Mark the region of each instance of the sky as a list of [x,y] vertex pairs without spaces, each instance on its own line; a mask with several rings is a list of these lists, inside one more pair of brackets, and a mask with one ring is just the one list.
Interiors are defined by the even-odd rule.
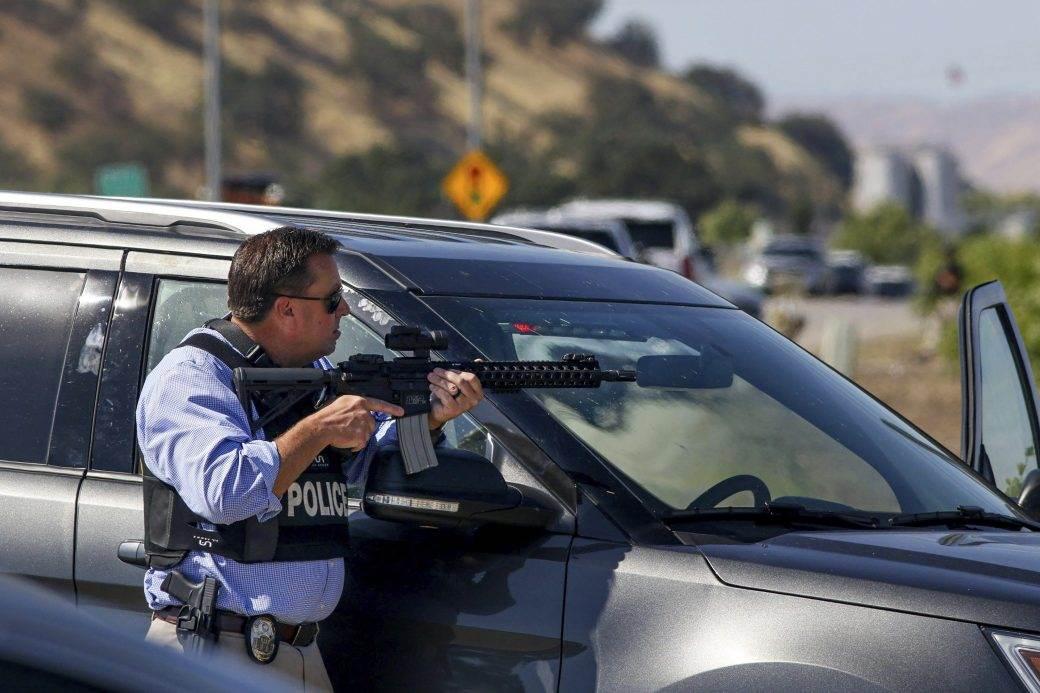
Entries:
[[[764,91],[768,99],[786,103],[858,97],[914,97],[945,103],[998,95],[1040,94],[1040,0],[608,0],[592,28],[597,36],[611,35],[629,18],[645,19],[655,30],[665,67],[678,70],[693,62],[708,62],[736,67]],[[957,82],[949,76],[958,69],[963,77]]]

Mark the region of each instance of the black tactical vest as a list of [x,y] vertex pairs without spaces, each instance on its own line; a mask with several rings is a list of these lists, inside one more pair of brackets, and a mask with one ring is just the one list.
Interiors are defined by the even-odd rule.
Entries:
[[[180,562],[188,551],[199,551],[222,555],[239,562],[296,561],[319,560],[345,556],[348,543],[348,520],[347,487],[342,468],[351,455],[331,447],[323,450],[291,486],[282,500],[283,510],[274,518],[262,523],[254,517],[227,525],[214,525],[191,511],[174,488],[159,479],[144,465],[145,547],[151,567],[168,568]],[[233,370],[238,367],[260,367],[271,364],[258,346],[234,324],[223,320],[207,322],[206,327],[217,331],[235,345],[235,350],[215,336],[201,333],[184,340],[178,347],[193,346],[203,349],[222,361]],[[314,399],[305,398],[262,429],[267,440],[272,440],[314,410]],[[266,409],[264,402],[254,402],[261,417]],[[199,523],[215,526],[214,530],[200,529]]]

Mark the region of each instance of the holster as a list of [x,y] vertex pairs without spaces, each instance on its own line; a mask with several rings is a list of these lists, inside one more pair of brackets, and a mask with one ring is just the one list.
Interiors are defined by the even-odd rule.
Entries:
[[206,649],[207,642],[215,643],[220,635],[216,625],[216,603],[219,586],[213,577],[206,577],[198,584],[188,581],[179,571],[171,570],[162,583],[161,589],[183,603],[178,619],[177,628],[178,633],[186,633],[191,635],[186,651],[201,652]]

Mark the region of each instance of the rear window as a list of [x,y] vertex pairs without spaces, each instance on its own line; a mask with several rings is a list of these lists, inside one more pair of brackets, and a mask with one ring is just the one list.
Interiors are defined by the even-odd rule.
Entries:
[[674,223],[670,221],[647,221],[624,219],[633,241],[640,244],[646,248],[664,248],[671,249],[675,247],[674,230]]
[[[0,420],[0,459],[15,462],[46,463],[58,393],[75,313],[86,276],[84,272],[7,268],[0,268],[0,352],[0,403],[4,413]],[[92,367],[88,359],[77,367],[88,370]]]
[[612,235],[604,231],[579,229],[564,228],[562,229],[553,229],[554,231],[568,235],[584,239],[601,245],[616,252],[620,250]]

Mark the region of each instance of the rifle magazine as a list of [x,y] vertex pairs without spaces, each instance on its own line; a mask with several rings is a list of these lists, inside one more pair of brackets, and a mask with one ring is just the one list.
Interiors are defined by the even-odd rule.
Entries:
[[398,420],[398,441],[404,463],[405,473],[411,475],[432,467],[437,466],[438,463],[429,432],[428,413],[423,413],[404,417]]

